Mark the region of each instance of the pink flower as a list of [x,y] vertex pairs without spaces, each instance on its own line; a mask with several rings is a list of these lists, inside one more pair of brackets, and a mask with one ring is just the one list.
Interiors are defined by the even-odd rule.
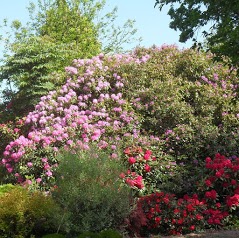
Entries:
[[136,176],[138,177],[134,180],[134,184],[137,188],[141,189],[145,186],[143,184],[143,180],[142,176]]
[[52,173],[49,169],[45,174],[49,177],[53,176],[52,175]]
[[32,162],[28,162],[27,165],[29,168],[33,166],[33,163]]
[[36,181],[38,183],[39,183],[43,180],[41,178],[37,178]]
[[42,162],[44,163],[48,162],[48,159],[46,158],[42,158]]

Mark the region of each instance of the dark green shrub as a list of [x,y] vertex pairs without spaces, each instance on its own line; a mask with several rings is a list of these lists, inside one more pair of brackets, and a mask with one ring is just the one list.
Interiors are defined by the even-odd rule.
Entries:
[[[56,218],[57,208],[54,202],[50,197],[43,194],[39,192],[30,193],[27,189],[19,186],[14,187],[0,196],[0,230],[1,238],[26,238],[31,236],[29,235],[40,235],[51,232],[57,229],[57,222]],[[54,213],[54,219],[52,218]]]
[[61,228],[71,236],[87,231],[98,232],[105,229],[115,228],[121,224],[124,219],[130,212],[130,192],[129,188],[123,187],[119,178],[119,174],[125,169],[121,162],[109,158],[109,155],[102,150],[91,147],[91,149],[87,151],[78,151],[74,153],[68,152],[62,153],[58,161],[60,161],[56,178],[57,189],[52,192],[54,200],[61,206],[64,211],[64,221]]
[[48,234],[41,237],[43,238],[65,238],[65,236],[61,234],[53,233],[55,234]]
[[100,231],[99,236],[101,238],[121,238],[123,237],[118,231],[114,230],[105,230],[101,232]]
[[100,235],[98,233],[90,232],[85,232],[81,234],[77,237],[80,238],[100,238]]
[[78,238],[121,238],[123,237],[120,233],[115,230],[109,229],[110,230],[105,230],[98,233],[90,232],[85,232],[79,235]]

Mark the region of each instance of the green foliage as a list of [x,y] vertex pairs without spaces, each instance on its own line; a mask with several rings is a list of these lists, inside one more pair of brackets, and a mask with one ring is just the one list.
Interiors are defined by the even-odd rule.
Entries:
[[122,235],[118,232],[116,230],[112,230],[110,229],[108,230],[104,230],[98,233],[92,232],[85,232],[79,235],[78,238],[122,238]]
[[122,235],[118,232],[114,230],[105,230],[101,232],[100,231],[99,236],[101,238],[122,238]]
[[17,238],[23,238],[30,237],[30,235],[40,235],[57,229],[57,215],[58,209],[52,199],[39,192],[31,193],[24,188],[19,186],[16,186],[0,196],[0,232],[2,238],[10,238],[8,237]]
[[11,191],[12,188],[13,190],[14,186],[15,185],[9,184],[2,184],[4,185],[0,185],[0,196],[1,196],[10,191]]
[[99,238],[99,234],[98,233],[90,232],[86,232],[82,233],[82,234],[77,237],[79,238]]
[[50,234],[42,236],[42,238],[65,238],[65,236],[61,234],[53,233],[55,234]]
[[[6,108],[4,113],[13,113],[15,117],[24,115],[28,112],[34,109],[34,105],[39,101],[40,97],[46,94],[60,85],[64,82],[66,75],[64,71],[64,67],[70,64],[74,58],[90,57],[99,52],[96,46],[97,46],[96,42],[87,43],[87,46],[83,44],[80,39],[81,44],[74,42],[60,42],[46,35],[39,37],[34,36],[24,40],[24,42],[20,42],[13,44],[11,50],[15,54],[7,56],[5,61],[1,69],[1,79],[11,79],[18,91],[12,95],[10,99],[11,103],[11,107]],[[89,41],[90,37],[85,36]]]
[[104,229],[115,228],[120,225],[125,217],[129,214],[130,208],[130,191],[127,187],[122,187],[119,177],[120,172],[124,170],[124,166],[118,161],[109,158],[108,154],[98,149],[92,148],[88,151],[77,151],[73,154],[69,152],[62,153],[61,156],[57,173],[56,178],[57,189],[53,191],[53,197],[58,204],[60,204],[64,212],[64,217],[61,229],[65,230],[68,234],[73,235],[82,232],[89,231],[98,232]]
[[[239,66],[238,47],[238,42],[239,26],[238,22],[239,16],[238,12],[239,8],[239,2],[236,0],[231,0],[207,1],[203,0],[199,1],[195,0],[156,0],[155,6],[159,5],[160,11],[163,6],[171,4],[167,15],[171,16],[170,28],[181,31],[179,42],[186,42],[188,39],[193,38],[198,29],[210,23],[210,30],[204,30],[203,33],[206,39],[206,43],[205,47],[216,54],[216,59],[221,59],[225,56],[229,56],[229,63],[235,66]],[[195,43],[196,39],[194,39]]]
[[[33,109],[40,97],[46,94],[60,85],[64,84],[66,76],[65,71],[65,67],[71,64],[73,59],[86,58],[90,58],[98,54],[102,50],[106,53],[118,51],[122,50],[123,44],[128,43],[134,40],[133,36],[136,32],[133,26],[133,21],[127,21],[123,27],[115,27],[114,22],[116,15],[116,9],[107,14],[96,23],[99,16],[105,5],[105,0],[96,1],[62,0],[57,1],[55,0],[46,1],[38,0],[38,7],[31,3],[29,7],[29,13],[31,17],[31,21],[25,27],[18,21],[14,21],[11,25],[12,31],[5,40],[5,52],[0,69],[0,82],[7,79],[7,83],[12,88],[2,91],[4,102],[0,107],[1,112],[9,114],[13,118],[23,116]],[[11,101],[11,108],[6,106]],[[12,86],[17,90],[13,91]],[[107,42],[103,45],[102,41]]]
[[210,55],[206,55],[192,50],[185,50],[181,52],[178,49],[170,47],[166,47],[161,50],[156,48],[148,49],[137,49],[135,54],[142,55],[146,52],[151,56],[147,63],[137,67],[128,65],[120,69],[126,80],[126,84],[125,92],[133,103],[135,110],[139,112],[143,119],[142,126],[142,130],[159,137],[163,137],[166,142],[167,153],[175,152],[172,154],[178,159],[186,155],[187,158],[204,158],[207,156],[212,155],[219,150],[225,152],[228,147],[232,149],[226,153],[238,153],[237,148],[233,146],[234,142],[230,141],[222,141],[222,134],[227,134],[233,136],[232,130],[235,134],[238,127],[237,113],[239,109],[235,99],[238,78],[234,71],[230,74],[226,67],[219,64],[214,64]]

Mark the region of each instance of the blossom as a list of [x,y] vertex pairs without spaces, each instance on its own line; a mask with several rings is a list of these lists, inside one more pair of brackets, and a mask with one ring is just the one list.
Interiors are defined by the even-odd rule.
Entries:
[[144,167],[145,172],[150,172],[151,171],[151,167],[147,164],[145,164]]
[[136,161],[137,160],[133,157],[129,157],[128,161],[130,165],[134,164]]

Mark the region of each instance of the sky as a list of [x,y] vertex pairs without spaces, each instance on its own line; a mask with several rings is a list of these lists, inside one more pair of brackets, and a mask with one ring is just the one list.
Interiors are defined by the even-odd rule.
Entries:
[[[169,28],[170,17],[167,14],[167,6],[162,9],[164,10],[160,12],[158,8],[154,8],[155,0],[106,0],[106,4],[105,11],[108,12],[116,6],[118,7],[118,17],[116,21],[116,25],[123,25],[123,23],[129,19],[136,20],[135,26],[138,31],[137,35],[143,39],[140,45],[147,47],[154,45],[160,46],[164,44],[175,44],[182,48],[187,48],[191,46],[193,42],[189,41],[183,44],[178,42],[179,33],[174,30]],[[28,20],[28,12],[27,7],[29,4],[30,0],[0,0],[1,5],[0,12],[0,23],[5,18],[12,20],[18,19],[19,20],[25,22]],[[134,48],[137,45],[132,45],[128,47]],[[37,0],[32,1],[37,2]]]

